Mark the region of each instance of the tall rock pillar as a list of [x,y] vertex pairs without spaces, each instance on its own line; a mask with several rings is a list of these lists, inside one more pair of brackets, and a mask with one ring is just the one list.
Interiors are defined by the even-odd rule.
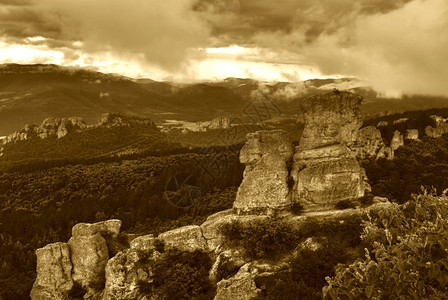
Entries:
[[341,200],[353,200],[363,196],[366,185],[364,181],[365,173],[355,158],[355,153],[348,148],[356,141],[358,130],[362,124],[360,109],[362,97],[348,92],[335,91],[327,94],[318,95],[305,99],[302,104],[302,115],[305,125],[302,137],[295,153],[292,174],[294,181],[294,185],[292,193],[292,201],[301,204],[305,211],[316,211],[332,209]]
[[234,203],[234,208],[238,214],[264,214],[283,209],[288,208],[291,203],[288,184],[289,172],[287,164],[291,159],[293,155],[293,145],[289,140],[285,131],[281,130],[274,130],[270,131],[258,131],[247,135],[248,140],[240,153],[240,161],[246,165],[243,180],[238,190],[236,199]]

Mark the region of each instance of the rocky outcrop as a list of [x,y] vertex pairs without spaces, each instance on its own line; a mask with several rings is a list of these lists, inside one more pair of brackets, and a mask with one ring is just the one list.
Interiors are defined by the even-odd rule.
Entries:
[[201,250],[205,251],[208,249],[206,241],[202,234],[202,231],[200,227],[196,225],[189,225],[165,232],[159,235],[158,238],[164,242],[165,246],[176,248],[182,251],[188,251]]
[[360,106],[362,98],[352,93],[336,91],[328,94],[311,97],[305,100],[302,107],[305,123],[304,133],[294,156],[294,162],[292,173],[294,180],[294,185],[292,193],[293,201],[298,203],[307,211],[314,211],[332,209],[337,202],[345,200],[353,200],[362,197],[367,186],[365,182],[365,173],[355,158],[355,154],[347,146],[353,146],[357,140],[358,130],[362,123],[360,112]]
[[355,152],[358,159],[361,160],[367,159],[376,158],[378,153],[385,145],[382,138],[381,133],[375,126],[368,126],[359,130],[357,139],[352,147]]
[[251,268],[251,264],[249,263],[241,267],[237,274],[229,279],[225,279],[217,283],[217,293],[214,300],[226,300],[230,299],[239,300],[248,300],[255,299],[260,296],[262,292],[256,285],[255,281],[255,277],[258,273],[258,270],[255,268]]
[[128,300],[139,299],[139,295],[143,294],[139,287],[139,283],[144,282],[150,283],[152,274],[148,262],[159,258],[161,254],[155,248],[153,243],[151,247],[146,247],[150,244],[142,243],[145,239],[141,239],[138,243],[134,243],[134,247],[124,250],[120,252],[108,261],[105,270],[105,277],[106,279],[104,291],[102,293],[102,299],[106,300],[115,299],[130,299]]
[[399,147],[404,146],[404,141],[403,134],[397,130],[395,131],[390,144],[390,148],[394,151],[398,149]]
[[302,151],[336,144],[350,145],[356,141],[358,130],[362,124],[362,119],[360,109],[362,98],[352,93],[338,91],[307,98],[303,100],[301,108],[301,118],[305,124],[299,147]]
[[36,137],[43,139],[48,138],[62,138],[72,133],[81,132],[85,130],[102,126],[108,127],[119,126],[130,126],[134,124],[149,126],[156,130],[157,128],[153,121],[146,119],[141,119],[126,117],[116,114],[104,113],[97,124],[91,125],[87,125],[82,117],[56,118],[45,118],[39,126],[35,125],[26,125],[20,130],[13,133],[0,141],[4,144],[12,143],[31,138]]
[[89,292],[100,290],[104,287],[104,279],[105,267],[109,259],[109,250],[106,242],[105,237],[116,237],[119,232],[121,224],[121,220],[109,220],[92,224],[82,223],[75,225],[72,230],[72,238],[67,242],[70,249],[71,259],[73,266],[72,276],[74,281]]
[[31,298],[35,300],[60,299],[67,299],[69,294],[73,287],[72,272],[72,264],[70,260],[70,251],[68,245],[65,243],[55,243],[36,250],[37,262],[37,277],[31,292]]
[[406,130],[405,136],[405,140],[418,140],[419,138],[419,133],[418,129],[410,129]]
[[238,214],[255,214],[271,212],[289,207],[290,203],[288,181],[289,175],[287,163],[293,156],[293,147],[287,136],[286,132],[282,130],[274,130],[272,131],[260,131],[248,134],[245,146],[241,149],[240,156],[240,161],[246,165],[243,180],[238,190],[236,200],[233,207]]
[[37,277],[30,295],[33,300],[38,299],[70,299],[69,294],[78,287],[87,292],[84,298],[87,298],[99,295],[104,288],[105,278],[105,268],[109,258],[109,253],[112,249],[107,244],[106,239],[113,240],[118,236],[121,224],[121,220],[109,220],[92,224],[82,223],[75,225],[72,229],[72,236],[67,243],[59,243],[51,244],[36,250],[37,262]]
[[377,155],[376,159],[380,159],[384,158],[388,160],[392,160],[394,157],[394,151],[389,147],[384,147],[380,149]]
[[209,129],[226,129],[230,128],[230,124],[231,122],[230,118],[226,117],[219,117],[211,120],[210,125],[206,128]]
[[79,117],[72,117],[68,118],[48,118],[44,120],[39,126],[33,125],[25,125],[24,128],[10,135],[4,139],[3,143],[5,144],[27,139],[32,137],[47,138],[51,137],[56,138],[61,138],[72,132],[79,132],[87,128],[85,121]]

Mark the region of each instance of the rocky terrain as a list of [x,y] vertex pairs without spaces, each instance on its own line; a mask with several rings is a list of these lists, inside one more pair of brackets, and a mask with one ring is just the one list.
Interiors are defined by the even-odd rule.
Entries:
[[72,132],[80,132],[84,130],[102,126],[104,127],[121,126],[129,126],[133,124],[141,124],[151,126],[155,129],[155,125],[151,120],[145,119],[128,118],[117,114],[103,113],[99,119],[97,124],[87,125],[83,118],[79,117],[59,118],[45,118],[39,126],[34,124],[30,125],[26,124],[22,129],[7,136],[3,139],[3,144],[13,143],[33,137],[38,137],[42,139],[49,138],[61,138]]
[[[304,103],[302,109],[305,116],[305,130],[299,145],[294,148],[283,130],[261,131],[247,135],[248,141],[241,151],[240,160],[246,167],[243,181],[240,186],[232,209],[209,216],[204,224],[181,227],[158,235],[133,236],[120,234],[121,221],[110,220],[93,224],[80,223],[74,226],[71,239],[66,243],[51,244],[37,250],[37,277],[31,293],[31,299],[64,299],[76,297],[87,299],[157,299],[162,297],[157,289],[150,288],[157,280],[154,268],[172,251],[191,253],[198,251],[209,257],[213,263],[208,271],[210,281],[216,288],[215,299],[256,299],[262,292],[256,284],[258,278],[287,270],[285,259],[294,253],[286,253],[282,259],[267,263],[242,255],[244,250],[227,244],[222,228],[230,224],[249,225],[258,222],[286,224],[299,231],[308,222],[324,225],[328,222],[341,222],[349,216],[357,215],[364,216],[370,211],[378,209],[387,204],[387,199],[375,198],[371,207],[340,211],[335,208],[341,201],[356,200],[362,197],[369,188],[363,171],[356,159],[356,152],[349,148],[363,145],[368,149],[357,152],[372,155],[382,146],[377,132],[371,128],[364,130],[362,139],[356,143],[361,122],[359,111],[361,97],[348,92],[333,92],[323,96],[317,96]],[[230,277],[222,278],[216,273],[230,262],[239,270]],[[403,137],[397,134],[391,144],[391,150],[403,143]],[[319,243],[309,241],[300,247],[320,248]],[[292,212],[296,206],[302,207],[302,214],[297,215]],[[317,116],[326,116],[319,120]],[[365,136],[374,136],[370,140]]]

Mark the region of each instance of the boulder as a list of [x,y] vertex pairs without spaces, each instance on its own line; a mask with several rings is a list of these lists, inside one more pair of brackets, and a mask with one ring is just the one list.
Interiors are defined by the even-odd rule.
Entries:
[[374,158],[376,157],[379,150],[385,146],[382,138],[381,133],[375,126],[368,126],[359,130],[357,139],[352,148],[356,153],[356,155],[360,160]]
[[[338,145],[323,147],[324,149],[332,148],[332,151],[319,149],[311,150],[300,152],[294,156],[295,165],[293,170],[295,175],[295,183],[294,195],[296,200],[303,206],[305,211],[314,211],[332,209],[339,201],[348,200],[355,200],[363,196],[366,188],[364,176],[365,172],[360,166],[353,154],[346,146]],[[332,153],[332,155],[315,157],[315,152],[322,153]]]
[[427,136],[434,138],[438,138],[442,136],[443,135],[448,133],[448,124],[441,122],[443,123],[438,123],[436,127],[427,126],[425,129],[425,132]]
[[240,268],[240,269],[236,275],[228,279],[221,280],[217,285],[217,293],[214,300],[226,300],[230,299],[235,300],[248,300],[255,299],[260,296],[262,292],[256,285],[255,281],[255,277],[259,271],[255,268],[251,268],[250,262],[248,263]]
[[72,276],[74,281],[87,290],[99,290],[104,287],[105,277],[105,267],[109,258],[108,250],[106,241],[99,232],[92,235],[80,235],[74,236],[69,240],[68,245],[70,249],[71,259],[73,266]]
[[398,149],[399,147],[404,146],[404,141],[403,134],[397,130],[395,131],[390,144],[390,148],[394,151]]
[[418,140],[419,138],[419,133],[418,129],[408,129],[410,130],[406,130],[405,137],[406,140]]
[[116,238],[120,232],[120,228],[122,223],[121,220],[115,219],[108,220],[99,222],[91,224],[89,223],[79,223],[72,227],[72,237],[85,236],[90,236],[98,233]]
[[394,151],[389,147],[382,147],[377,154],[376,159],[379,159],[384,158],[388,160],[392,160],[394,157]]
[[149,251],[154,249],[155,248],[154,244],[157,239],[155,238],[153,234],[148,234],[150,235],[146,235],[138,237],[132,240],[130,244],[130,249],[132,249],[142,251]]
[[299,145],[300,149],[312,149],[339,143],[349,145],[356,141],[358,130],[362,124],[362,118],[360,108],[362,97],[349,92],[334,91],[330,93],[318,95],[304,99],[301,106],[301,119],[305,125]]
[[72,271],[72,264],[70,260],[70,251],[68,245],[65,243],[52,243],[36,250],[37,261],[37,265],[36,269],[37,273],[36,281],[35,281],[30,295],[32,300],[61,299],[68,299],[68,293],[73,288]]
[[208,249],[207,243],[205,238],[203,237],[201,227],[194,225],[189,225],[165,232],[160,234],[157,238],[163,241],[166,247],[171,247],[176,248],[182,251],[191,251],[200,250],[207,251]]
[[160,253],[156,251],[139,251],[135,249],[127,249],[120,252],[108,261],[105,270],[105,278],[106,276],[105,288],[102,294],[104,300],[118,299],[122,300],[129,299],[129,300],[138,299],[144,294],[140,290],[140,283],[152,283],[152,274],[151,269],[148,264],[149,261],[157,259],[160,255]]
[[282,130],[273,130],[271,131],[259,131],[247,134],[247,141],[240,153],[240,161],[246,165],[242,182],[238,190],[236,198],[233,207],[238,214],[263,214],[274,211],[284,209],[290,206],[289,189],[288,184],[289,172],[287,164],[293,156],[293,147],[287,136],[286,132]]

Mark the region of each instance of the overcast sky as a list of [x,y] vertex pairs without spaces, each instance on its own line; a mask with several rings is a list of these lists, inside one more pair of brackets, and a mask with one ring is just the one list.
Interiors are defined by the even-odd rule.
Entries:
[[349,76],[359,78],[377,90],[389,95],[416,94],[448,95],[448,0],[213,0],[0,0],[0,63],[48,63],[92,67],[104,72],[114,72],[133,77],[141,76],[161,80],[188,81],[234,77],[251,77],[256,79],[280,81],[297,81],[317,77]]

